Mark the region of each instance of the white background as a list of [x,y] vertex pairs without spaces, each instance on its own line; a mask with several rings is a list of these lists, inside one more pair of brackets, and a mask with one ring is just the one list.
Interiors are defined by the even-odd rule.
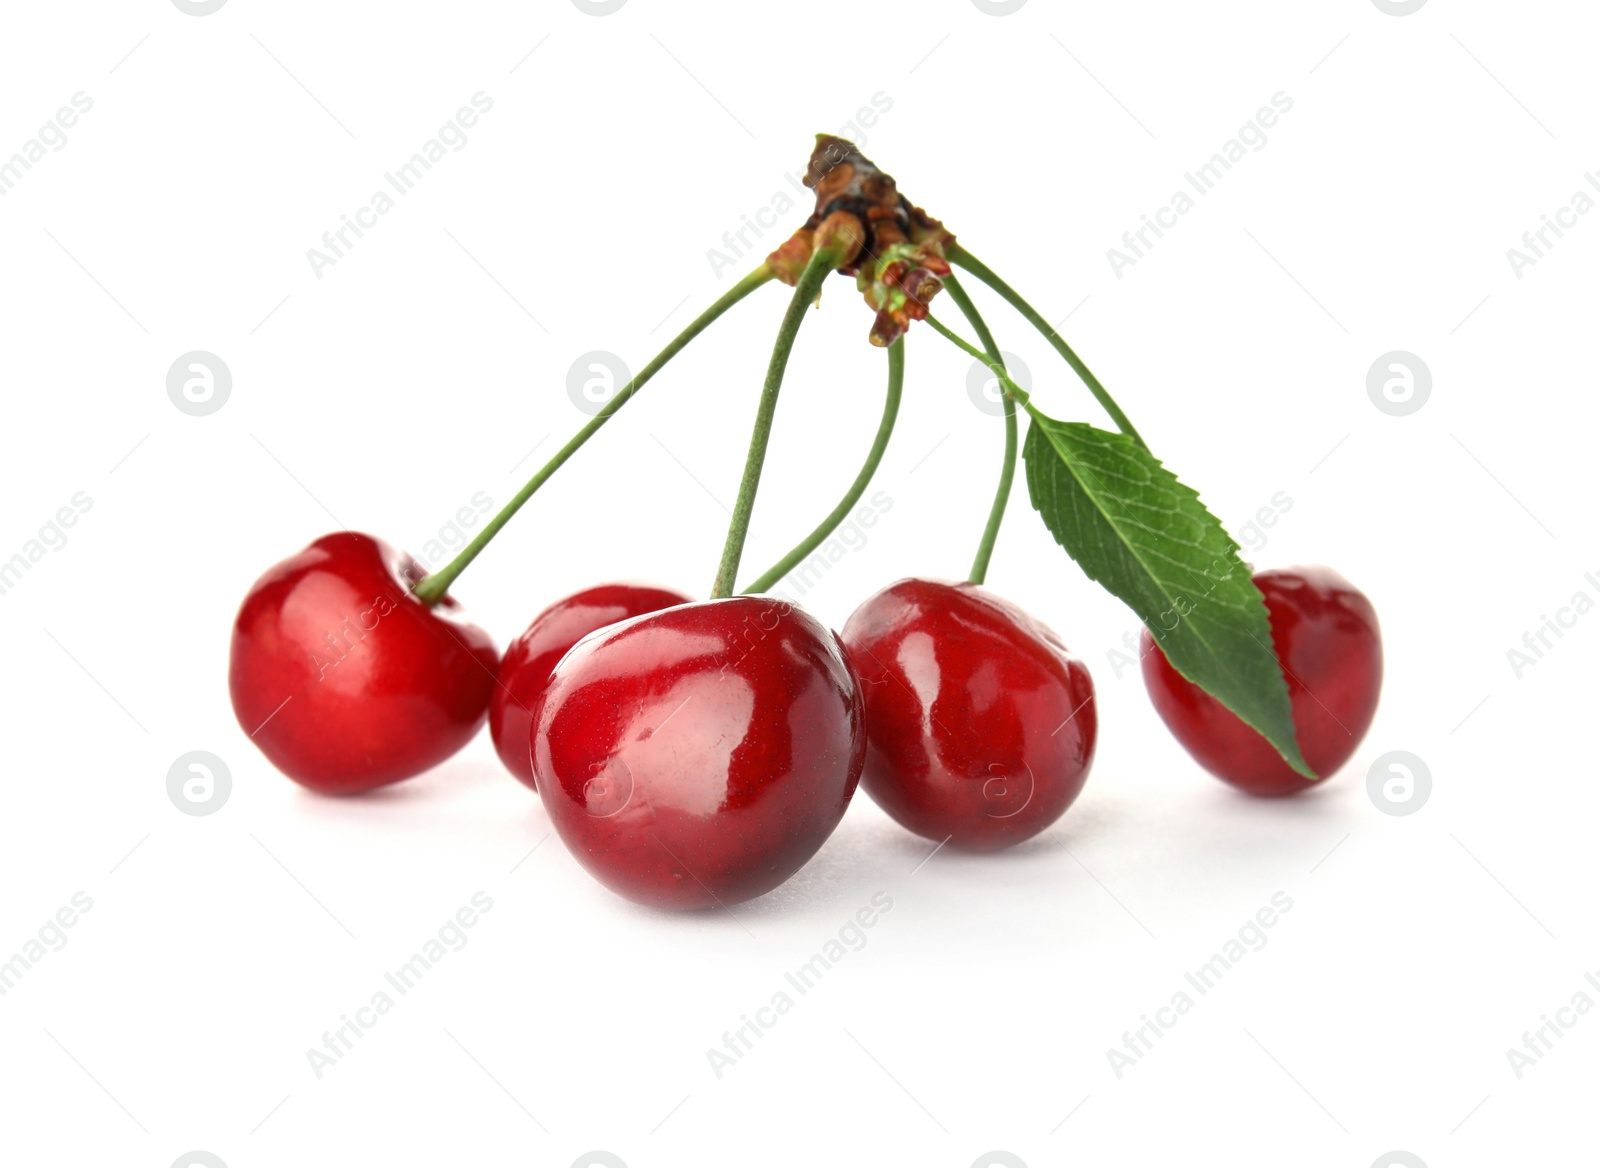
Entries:
[[[94,906],[0,1003],[0,1160],[165,1167],[193,1148],[236,1168],[283,1164],[567,1164],[596,1148],[633,1167],[723,1165],[1027,1163],[1367,1166],[1400,1149],[1432,1167],[1575,1161],[1595,1090],[1600,1018],[1590,1013],[1519,1080],[1505,1054],[1600,971],[1593,893],[1593,656],[1600,616],[1588,615],[1519,679],[1506,654],[1600,571],[1591,525],[1596,214],[1516,277],[1505,254],[1598,168],[1590,5],[1435,1],[1401,18],[1370,2],[1025,6],[998,18],[963,0],[768,6],[633,2],[603,18],[560,2],[445,5],[234,1],[201,18],[162,0],[8,6],[0,36],[0,158],[19,148],[78,90],[95,106],[0,202],[5,381],[0,560],[15,554],[80,490],[93,506],[0,602],[8,776],[0,820],[0,955],[15,953],[79,890]],[[815,861],[776,893],[722,915],[662,916],[617,900],[566,855],[535,796],[504,775],[485,734],[439,770],[370,799],[318,799],[277,775],[233,722],[224,679],[231,616],[258,573],[327,530],[352,526],[418,551],[479,490],[498,504],[583,420],[564,388],[575,356],[602,348],[638,366],[758,257],[714,274],[706,252],[790,184],[818,130],[840,130],[881,90],[892,102],[864,149],[1062,327],[1161,454],[1236,532],[1279,491],[1294,501],[1251,560],[1331,563],[1370,594],[1384,623],[1387,685],[1372,733],[1345,771],[1303,799],[1253,802],[1202,773],[1163,730],[1134,671],[1112,664],[1133,619],[1054,547],[1018,483],[989,584],[1057,629],[1095,674],[1101,745],[1085,794],[1049,833],[1003,856],[936,855],[860,798]],[[618,577],[709,588],[783,291],[765,288],[693,345],[531,503],[454,590],[503,646],[547,602]],[[915,328],[902,418],[876,484],[893,508],[804,600],[836,628],[863,597],[904,574],[964,575],[990,500],[1002,432],[966,395],[967,358]],[[747,581],[822,516],[865,454],[881,404],[883,365],[853,286],[836,279],[799,337],[744,564]],[[495,906],[448,959],[320,1080],[305,1056],[478,890]],[[495,107],[381,224],[318,279],[305,256],[480,89]],[[1280,90],[1294,108],[1146,257],[1117,277],[1105,255]],[[1295,906],[1241,964],[1119,1079],[1106,1055],[1280,890]],[[706,1056],[879,891],[894,908],[740,1063],[716,1078]],[[1094,403],[1032,330],[969,279],[1003,347],[1025,361],[1042,407],[1099,422]],[[167,767],[193,749],[225,759],[234,791],[215,815],[182,815],[166,796]],[[220,412],[188,417],[166,397],[168,366],[197,348],[224,358],[234,389]],[[1434,391],[1419,413],[1390,417],[1367,398],[1367,368],[1392,349],[1426,360]],[[1384,815],[1367,796],[1367,768],[1391,749],[1426,760],[1433,796],[1411,817]]]

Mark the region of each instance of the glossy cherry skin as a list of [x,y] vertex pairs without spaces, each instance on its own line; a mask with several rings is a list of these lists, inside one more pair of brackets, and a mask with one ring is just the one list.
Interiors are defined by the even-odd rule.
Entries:
[[537,789],[531,759],[532,711],[556,664],[577,641],[592,632],[625,619],[692,601],[690,597],[671,590],[628,584],[607,584],[584,590],[559,601],[542,611],[521,635],[509,645],[501,661],[499,679],[489,706],[490,731],[498,754],[511,773],[530,788]]
[[614,892],[637,902],[667,909],[695,909],[752,899],[778,886],[811,858],[840,821],[859,780],[865,744],[861,696],[836,635],[802,610],[777,598],[756,596],[705,601],[674,607],[609,626],[582,640],[560,661],[534,711],[534,767],[539,793],[558,833],[588,871]]
[[[1369,728],[1378,703],[1383,671],[1381,638],[1376,614],[1368,598],[1336,572],[1323,566],[1262,571],[1252,578],[1266,600],[1275,651],[1288,684],[1297,743],[1310,768],[1325,780],[1348,761]],[[1237,788],[1262,797],[1293,794],[1316,784],[1291,769],[1269,742],[1213,698],[1177,672],[1146,630],[1141,639],[1142,674],[1154,706],[1175,737],[1204,768]]]
[[1097,727],[1092,680],[1085,666],[1067,650],[1055,633],[1015,606],[975,586],[912,578],[897,582],[866,600],[851,616],[842,634],[865,696],[869,742],[861,786],[896,821],[921,836],[972,851],[996,850],[1032,837],[1057,820],[1083,789],[1093,757]]
[[357,794],[416,775],[447,759],[468,742],[485,720],[499,655],[486,631],[462,619],[458,603],[447,596],[430,610],[409,589],[426,573],[410,556],[369,535],[347,531],[327,535],[272,567],[251,586],[235,620],[230,651],[229,689],[239,725],[279,770],[308,788],[327,794]]

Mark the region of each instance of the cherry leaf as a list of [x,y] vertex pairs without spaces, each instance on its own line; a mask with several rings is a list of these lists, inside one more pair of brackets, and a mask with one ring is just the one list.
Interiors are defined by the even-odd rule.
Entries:
[[1030,499],[1054,537],[1090,577],[1130,606],[1154,637],[1174,667],[1264,736],[1296,771],[1315,779],[1295,740],[1288,689],[1274,653],[1267,609],[1235,542],[1191,490],[1132,438],[1081,423],[1060,422],[1030,410],[1033,419],[1023,448]]

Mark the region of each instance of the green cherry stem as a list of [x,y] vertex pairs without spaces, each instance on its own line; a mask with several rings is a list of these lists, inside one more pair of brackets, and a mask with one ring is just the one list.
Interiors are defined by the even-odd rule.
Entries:
[[979,278],[1010,304],[1039,331],[1075,371],[1120,430],[1144,448],[1145,443],[1131,422],[1104,387],[1057,331],[1026,300],[990,269],[958,243],[947,248],[947,258]]
[[[995,543],[1002,523],[1013,484],[1018,444],[1017,399],[1008,391],[1003,397],[1005,428],[1005,449],[1000,478],[985,528],[967,581],[978,586],[984,583]],[[944,277],[943,284],[951,299],[963,313],[977,334],[987,355],[978,357],[998,376],[1005,374],[1003,356],[985,321],[959,282],[952,275]]]
[[424,604],[432,606],[442,598],[455,580],[510,519],[547,480],[648,382],[672,358],[714,321],[755,290],[775,278],[775,273],[764,264],[743,278],[690,323],[634,377],[527,482],[524,486],[445,567],[429,575],[414,586],[413,592]]
[[786,365],[795,340],[806,313],[816,299],[826,276],[841,263],[842,249],[838,246],[818,246],[811,256],[797,281],[775,342],[764,384],[747,458],[723,551],[711,593],[711,599],[726,598],[731,594],[750,522]]
[[747,594],[764,592],[769,589],[809,556],[843,521],[862,496],[878,468],[893,431],[901,399],[904,375],[904,337],[888,348],[888,379],[885,404],[874,442],[857,476],[836,507],[812,532],[766,572],[742,591]]
[[1001,362],[992,361],[985,353],[962,338],[932,315],[925,318],[927,324],[966,353],[984,364],[997,374],[1007,397],[1012,398],[1034,417],[1037,413],[1030,400],[1030,395],[1013,381]]

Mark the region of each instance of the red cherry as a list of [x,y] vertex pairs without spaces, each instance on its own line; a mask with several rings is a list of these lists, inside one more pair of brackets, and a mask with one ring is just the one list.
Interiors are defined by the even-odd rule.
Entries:
[[355,794],[413,776],[448,758],[468,742],[484,721],[499,659],[492,641],[482,629],[460,618],[460,606],[448,596],[430,610],[409,591],[426,573],[410,556],[373,537],[349,531],[327,535],[266,571],[249,590],[235,620],[230,651],[229,686],[234,712],[242,728],[277,768],[306,787],[328,794]]
[[532,711],[556,664],[578,640],[601,628],[629,618],[690,602],[692,598],[670,590],[630,584],[607,584],[582,591],[553,604],[540,613],[517,639],[508,646],[500,664],[499,679],[489,706],[489,725],[497,753],[511,773],[529,787],[537,790],[531,760]]
[[[1352,756],[1369,727],[1377,706],[1382,678],[1382,647],[1376,614],[1368,598],[1336,572],[1324,566],[1263,571],[1252,577],[1266,600],[1275,651],[1287,680],[1297,741],[1310,768],[1325,780]],[[1141,639],[1142,673],[1154,706],[1175,737],[1201,765],[1218,777],[1251,794],[1267,796],[1291,795],[1316,783],[1292,770],[1268,741],[1215,699],[1178,674],[1146,630]]]
[[692,909],[747,900],[777,887],[811,858],[840,821],[858,782],[865,745],[861,697],[837,636],[807,613],[773,597],[733,597],[673,607],[612,625],[580,641],[558,664],[534,711],[534,764],[538,790],[558,833],[589,872],[618,895],[661,908]]
[[1013,605],[971,584],[906,578],[869,598],[851,616],[842,633],[865,695],[868,741],[862,788],[895,820],[919,835],[970,850],[994,850],[1030,838],[1057,820],[1082,790],[1092,761],[1097,727],[1092,680],[1085,666],[1069,653],[1055,633]]

